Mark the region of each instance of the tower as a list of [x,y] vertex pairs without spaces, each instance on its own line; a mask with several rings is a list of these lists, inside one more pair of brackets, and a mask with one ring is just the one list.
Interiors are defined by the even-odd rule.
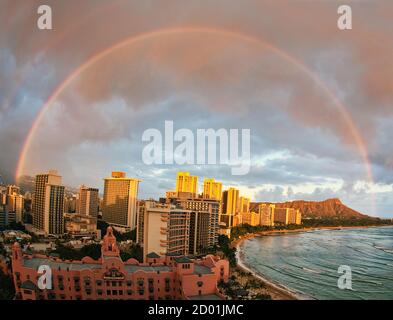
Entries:
[[185,192],[195,194],[199,193],[198,192],[198,177],[196,176],[191,176],[189,172],[179,172],[177,173],[176,186],[176,191],[177,193],[181,192]]
[[138,188],[140,180],[133,178],[126,178],[126,174],[123,172],[112,172],[112,176],[104,179],[104,191],[103,206],[102,210],[103,218],[106,222],[114,226],[122,229],[131,230],[136,227],[137,203],[137,198]]
[[61,177],[56,171],[52,170],[45,174],[36,175],[34,204],[32,209],[33,219],[33,226],[38,230],[43,231],[47,234],[56,235],[64,234],[64,197],[65,187],[61,185]]

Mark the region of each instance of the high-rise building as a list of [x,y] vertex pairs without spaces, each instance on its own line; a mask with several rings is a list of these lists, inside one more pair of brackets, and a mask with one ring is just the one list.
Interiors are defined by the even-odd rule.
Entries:
[[247,224],[253,226],[259,226],[261,223],[261,216],[259,213],[253,212],[244,212],[241,214],[242,218],[242,222],[243,224]]
[[20,193],[20,188],[18,186],[12,185],[8,185],[7,188],[7,195],[21,194]]
[[171,254],[187,256],[189,252],[190,213],[190,211],[178,208],[175,205],[163,203],[159,203],[155,201],[149,200],[140,203],[137,231],[137,241],[143,248],[143,252],[145,259],[148,254],[153,252],[159,255],[166,255]]
[[239,213],[246,213],[250,211],[250,198],[245,197],[241,196],[239,199]]
[[217,182],[213,179],[209,178],[205,178],[204,181],[203,197],[207,199],[220,200],[221,200],[222,196],[222,184],[221,182]]
[[176,192],[185,192],[195,194],[199,193],[198,192],[198,177],[196,176],[191,176],[189,172],[179,172],[177,173],[176,186]]
[[289,222],[289,208],[275,208],[274,223],[277,224],[282,224],[287,225]]
[[64,212],[67,213],[76,213],[77,211],[77,204],[78,198],[77,200],[77,195],[73,194],[68,194],[70,195],[66,195],[64,201]]
[[178,193],[177,197],[167,197],[167,203],[175,204],[179,208],[191,211],[190,212],[189,254],[193,254],[196,255],[205,253],[209,249],[213,247],[218,243],[219,227],[219,220],[221,209],[221,203],[219,200],[211,199],[206,199],[202,196],[193,196],[189,193]]
[[98,196],[99,192],[98,188],[93,188],[82,185],[80,188],[79,193],[79,197],[77,203],[77,210],[78,214],[85,216],[89,216],[89,217],[97,219],[98,216],[99,198]]
[[301,214],[299,209],[289,208],[287,208],[288,214],[288,224],[301,224]]
[[260,224],[264,226],[274,226],[275,204],[268,204],[262,203],[258,205],[258,211],[260,215]]
[[33,208],[33,227],[39,231],[43,231],[47,234],[54,235],[60,235],[64,233],[64,195],[65,187],[61,185],[61,176],[55,171],[53,170],[46,174],[40,174],[36,176],[34,201]]
[[227,228],[231,228],[234,224],[234,218],[239,212],[238,208],[239,202],[239,190],[238,190],[234,188],[229,188],[229,189],[223,192],[222,201],[222,212],[220,218],[220,222],[225,224]]
[[102,212],[103,220],[112,225],[122,230],[131,230],[136,227],[137,205],[137,198],[138,188],[140,180],[133,178],[127,178],[125,172],[112,172],[112,176],[104,179],[104,192]]
[[7,194],[7,201],[8,211],[15,214],[15,222],[22,222],[23,218],[24,206],[24,197],[20,194],[15,193],[11,194]]
[[234,188],[229,188],[229,189],[223,192],[223,199],[222,197],[223,203],[223,214],[232,215],[234,215],[238,213],[239,194],[239,190],[238,190]]

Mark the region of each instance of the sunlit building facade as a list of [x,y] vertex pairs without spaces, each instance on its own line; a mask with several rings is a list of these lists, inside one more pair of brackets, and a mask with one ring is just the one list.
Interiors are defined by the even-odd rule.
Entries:
[[230,189],[224,191],[223,193],[222,200],[222,212],[220,218],[220,222],[225,224],[227,228],[230,228],[237,224],[240,221],[236,221],[235,222],[234,217],[239,214],[239,190],[238,190],[234,188],[228,188]]
[[265,226],[272,227],[274,226],[275,206],[274,204],[270,204],[260,203],[258,206],[258,212],[260,216],[260,225]]
[[79,192],[77,204],[77,210],[78,214],[91,217],[97,219],[98,215],[99,199],[99,192],[98,188],[93,188],[82,185],[79,190]]
[[137,200],[138,188],[140,180],[133,178],[127,178],[125,172],[112,172],[112,176],[104,179],[104,191],[102,213],[102,217],[104,221],[117,228],[125,231],[134,229],[136,227],[137,205]]
[[196,176],[191,176],[189,172],[179,172],[177,173],[176,184],[176,192],[188,192],[193,194],[197,194],[198,192],[198,177]]
[[204,180],[203,193],[203,197],[206,199],[211,199],[220,201],[222,197],[222,183],[220,182],[216,182],[215,179],[209,178],[205,178]]
[[44,232],[47,235],[60,235],[64,234],[64,205],[65,187],[61,185],[61,176],[54,170],[53,170],[46,174],[40,174],[36,176],[34,200],[32,210],[33,222],[33,226],[36,230]]

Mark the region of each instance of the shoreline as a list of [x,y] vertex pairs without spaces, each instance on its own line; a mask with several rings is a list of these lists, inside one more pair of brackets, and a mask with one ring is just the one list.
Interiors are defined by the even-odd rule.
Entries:
[[240,251],[240,246],[241,242],[239,242],[236,247],[237,250],[236,255],[237,264],[237,268],[244,272],[249,273],[255,278],[263,283],[266,289],[267,293],[271,296],[272,300],[300,300],[300,296],[294,292],[293,292],[288,288],[286,288],[278,284],[272,282],[268,280],[258,273],[249,267],[241,258],[242,254]]
[[244,262],[243,257],[243,252],[241,252],[241,244],[245,241],[260,236],[265,236],[278,234],[297,233],[302,233],[323,230],[331,230],[354,229],[360,229],[378,227],[385,227],[383,226],[337,226],[331,227],[325,226],[327,227],[313,227],[290,230],[275,230],[263,231],[245,235],[233,241],[231,245],[236,248],[236,259],[237,267],[244,272],[248,272],[255,278],[264,284],[268,293],[269,293],[273,300],[313,300],[314,298],[288,288],[281,284],[272,281],[266,278],[258,272],[254,270]]

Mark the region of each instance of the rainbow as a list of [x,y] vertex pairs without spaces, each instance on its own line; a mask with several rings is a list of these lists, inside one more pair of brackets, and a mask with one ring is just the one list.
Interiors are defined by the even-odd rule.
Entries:
[[71,83],[76,78],[87,69],[99,61],[113,52],[126,46],[132,45],[145,40],[172,34],[199,33],[206,33],[229,37],[249,42],[265,49],[269,49],[283,59],[297,67],[301,72],[314,81],[314,82],[326,95],[334,104],[337,108],[337,110],[347,125],[365,165],[367,178],[369,182],[373,182],[373,177],[366,144],[347,109],[325,84],[306,66],[299,60],[271,44],[257,37],[248,35],[242,33],[221,29],[198,27],[186,27],[182,28],[171,28],[161,29],[132,36],[125,39],[95,54],[77,68],[71,72],[49,97],[40,110],[33,123],[28,133],[20,153],[14,179],[17,181],[24,171],[26,161],[26,157],[37,130],[44,116],[52,104]]

